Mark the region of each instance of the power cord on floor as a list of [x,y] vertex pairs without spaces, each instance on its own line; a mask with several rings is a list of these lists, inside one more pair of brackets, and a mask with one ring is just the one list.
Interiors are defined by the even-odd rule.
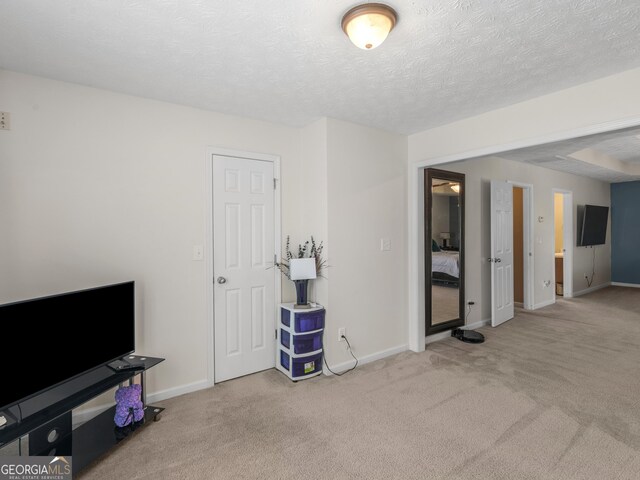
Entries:
[[326,356],[326,352],[324,346],[324,330],[321,337],[323,352],[323,357],[324,363],[328,371],[334,375],[339,376],[345,375],[345,374],[355,370],[359,362],[355,355],[353,354],[351,346],[347,338],[344,334],[341,336],[345,341],[347,343],[349,352],[353,358],[354,358],[355,362],[354,366],[347,370],[340,373],[334,372],[329,366]]
[[587,281],[587,287],[591,287],[595,277],[595,272],[596,252],[596,248],[592,246],[593,252],[593,257],[592,270],[591,279],[589,279],[589,275],[585,275],[585,277]]

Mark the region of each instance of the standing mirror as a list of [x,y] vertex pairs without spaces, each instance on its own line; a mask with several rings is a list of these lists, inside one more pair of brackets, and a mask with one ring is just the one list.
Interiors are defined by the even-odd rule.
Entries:
[[430,168],[425,170],[425,283],[426,331],[427,335],[454,328],[464,325],[464,215],[465,174]]

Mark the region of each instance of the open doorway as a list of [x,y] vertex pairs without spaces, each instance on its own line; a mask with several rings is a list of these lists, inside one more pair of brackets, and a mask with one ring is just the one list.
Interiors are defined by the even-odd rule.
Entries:
[[533,286],[534,282],[533,249],[534,216],[533,211],[533,185],[512,181],[513,189],[513,241],[514,263],[514,288],[513,297],[515,306],[529,310],[534,310]]
[[573,217],[572,206],[573,208],[572,192],[563,190],[553,189],[553,207],[554,217],[553,221],[554,235],[554,250],[553,265],[555,292],[555,296],[573,297],[573,228]]

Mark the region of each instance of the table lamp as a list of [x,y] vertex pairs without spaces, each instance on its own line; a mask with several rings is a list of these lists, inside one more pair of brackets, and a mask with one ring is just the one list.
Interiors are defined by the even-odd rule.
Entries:
[[313,258],[305,258],[291,259],[289,262],[289,277],[294,282],[296,289],[296,303],[295,308],[304,308],[309,306],[307,296],[308,280],[317,278],[316,265],[316,259],[312,257]]
[[446,248],[448,247],[447,242],[451,237],[451,236],[450,232],[443,232],[439,235],[441,239],[442,237],[443,243],[443,247]]

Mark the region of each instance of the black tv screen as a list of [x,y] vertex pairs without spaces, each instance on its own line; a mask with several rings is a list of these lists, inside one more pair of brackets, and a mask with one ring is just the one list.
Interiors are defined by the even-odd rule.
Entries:
[[603,206],[585,205],[584,207],[581,224],[579,231],[579,241],[578,246],[588,246],[605,244],[608,218],[609,207]]
[[[2,387],[0,391],[0,410],[40,393],[90,370],[102,366],[135,350],[135,327],[134,282],[123,283],[2,305],[0,307],[0,329],[2,336],[0,355],[2,362]],[[41,365],[39,369],[25,369],[22,362],[27,356],[31,365]],[[75,341],[79,333],[83,340]],[[70,332],[75,332],[75,337],[70,336]]]

